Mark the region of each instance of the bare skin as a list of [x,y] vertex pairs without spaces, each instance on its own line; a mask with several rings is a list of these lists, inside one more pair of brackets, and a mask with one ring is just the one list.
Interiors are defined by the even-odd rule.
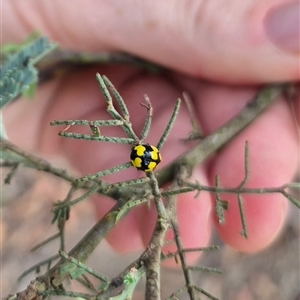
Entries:
[[[128,66],[102,66],[65,76],[43,86],[38,93],[36,102],[19,101],[5,109],[5,120],[10,138],[20,146],[48,155],[63,155],[83,176],[128,161],[129,151],[122,145],[117,157],[111,157],[117,146],[107,144],[104,151],[102,144],[57,138],[57,129],[48,127],[49,121],[56,119],[97,119],[101,116],[106,116],[104,101],[100,101],[100,91],[94,76],[96,72],[107,75],[126,100],[132,115],[132,124],[141,129],[144,121],[143,109],[136,104],[141,102],[145,93],[150,97],[154,110],[154,122],[147,142],[155,145],[164,129],[175,103],[182,91],[188,91],[193,99],[198,119],[206,134],[211,133],[237,113],[257,91],[259,85],[270,82],[299,80],[299,35],[296,28],[299,17],[299,4],[283,0],[245,1],[227,0],[223,8],[218,1],[203,1],[197,0],[165,2],[141,1],[127,1],[126,6],[116,1],[105,2],[73,0],[72,4],[62,1],[16,1],[3,1],[3,34],[2,43],[21,41],[34,30],[38,29],[64,47],[75,50],[96,51],[124,51],[148,59],[182,73],[174,73],[172,81],[157,75],[150,75]],[[213,185],[215,174],[219,174],[223,186],[236,186],[241,182],[244,172],[243,157],[245,139],[249,141],[250,147],[251,176],[248,187],[272,187],[291,181],[297,169],[299,145],[296,123],[289,103],[283,97],[270,109],[212,159],[195,170],[193,177],[202,183]],[[265,248],[274,240],[282,228],[287,215],[287,201],[278,195],[252,196],[244,197],[249,230],[249,239],[245,240],[239,233],[241,229],[236,200],[229,196],[230,208],[226,216],[226,223],[222,226],[215,222],[216,229],[224,242],[241,251],[254,252]],[[215,218],[212,212],[213,201],[209,194],[203,194],[200,199],[194,199],[192,194],[179,196],[178,211],[183,241],[186,247],[204,246],[208,244]],[[111,233],[107,239],[116,250],[123,252],[133,251],[144,247],[150,239],[156,215],[155,208],[137,207]],[[180,142],[177,138],[184,138],[190,130],[190,123],[187,111],[183,107],[168,141],[162,150],[163,160],[162,165],[171,161],[190,146]],[[94,197],[97,217],[101,217],[114,204],[110,199]],[[278,31],[276,27],[279,20],[285,25],[287,34]],[[129,178],[137,177],[137,171],[132,167],[128,173]],[[109,177],[113,182],[121,180],[122,173]],[[13,129],[16,119],[22,131]],[[294,106],[299,108],[299,98]],[[27,122],[30,114],[31,122]]]

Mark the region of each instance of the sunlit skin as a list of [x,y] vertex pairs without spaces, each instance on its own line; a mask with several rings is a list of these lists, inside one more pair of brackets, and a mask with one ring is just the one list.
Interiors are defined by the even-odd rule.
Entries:
[[[245,1],[229,0],[220,8],[220,1],[171,1],[161,2],[145,1],[107,2],[87,0],[83,5],[82,1],[30,1],[16,0],[2,2],[2,43],[21,41],[37,29],[67,49],[93,51],[118,51],[130,53],[162,65],[174,71],[167,76],[149,74],[130,66],[97,66],[60,77],[42,86],[38,92],[35,101],[17,101],[5,109],[4,120],[11,140],[26,149],[47,156],[62,156],[79,172],[78,177],[109,168],[129,160],[130,150],[123,145],[98,143],[65,139],[57,136],[57,128],[49,127],[49,122],[55,119],[81,119],[94,120],[106,115],[106,108],[95,77],[96,72],[106,75],[125,99],[131,114],[131,121],[136,129],[143,128],[146,113],[137,104],[143,101],[143,95],[148,94],[153,108],[153,123],[146,141],[155,146],[169,119],[177,99],[185,90],[190,94],[194,104],[196,117],[206,134],[210,134],[239,112],[264,83],[279,81],[299,81],[299,43],[294,42],[296,29],[285,37],[276,35],[270,28],[282,10],[282,23],[291,18],[285,16],[290,10],[282,5],[292,3],[293,11],[299,11],[299,4],[282,0]],[[244,175],[244,149],[245,139],[249,141],[251,172],[248,187],[267,187],[278,186],[291,181],[297,169],[299,156],[299,144],[296,121],[299,125],[299,97],[294,102],[296,114],[292,112],[292,104],[282,97],[272,107],[212,158],[195,169],[192,178],[206,185],[214,185],[215,174],[219,174],[222,186],[234,187],[240,183]],[[249,235],[247,240],[240,235],[241,227],[235,196],[223,195],[230,202],[225,224],[219,225],[213,211],[214,198],[208,193],[202,193],[196,200],[193,194],[181,195],[178,200],[178,218],[184,247],[202,247],[209,244],[213,223],[224,242],[240,251],[253,252],[266,248],[276,237],[283,227],[287,214],[287,202],[281,195],[244,196]],[[143,249],[149,241],[156,221],[155,205],[148,209],[146,205],[138,207],[129,213],[106,238],[112,247],[122,253]],[[170,162],[191,146],[181,141],[191,131],[190,118],[186,108],[182,105],[179,115],[168,139],[162,150],[163,159],[158,169]],[[93,198],[97,219],[101,218],[115,203],[107,198],[99,196]],[[139,176],[140,172],[133,167],[128,170],[128,180]],[[124,180],[123,173],[117,173],[108,178],[113,182]],[[114,136],[120,134],[119,129],[113,128],[108,132]],[[174,245],[168,245],[164,251],[174,250]],[[199,255],[191,254],[188,258],[192,261]]]

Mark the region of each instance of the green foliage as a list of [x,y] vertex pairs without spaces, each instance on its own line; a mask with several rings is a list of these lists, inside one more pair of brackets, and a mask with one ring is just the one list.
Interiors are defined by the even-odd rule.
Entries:
[[73,263],[66,263],[62,265],[61,266],[61,274],[65,274],[66,273],[70,274],[71,278],[74,279],[78,278],[79,277],[83,274],[84,274],[85,270],[81,268],[80,268]]
[[5,44],[2,46],[1,47],[1,63],[6,60],[9,56],[18,52],[24,48],[24,46],[28,46],[29,45],[37,39],[41,37],[41,36],[40,32],[36,31],[35,31],[27,37],[21,44],[19,43],[13,43]]
[[53,215],[54,213],[53,218],[51,223],[53,224],[57,221],[59,222],[68,220],[70,215],[70,205],[68,202],[66,203],[62,201],[57,201],[55,204],[54,202]]
[[124,281],[125,287],[123,291],[118,295],[114,297],[109,298],[111,299],[116,300],[123,300],[132,299],[133,294],[136,287],[136,286],[145,273],[145,271],[146,271],[144,266],[141,266],[139,269],[133,268],[130,269],[129,273],[127,273],[124,277]]
[[12,55],[10,55],[0,69],[1,78],[0,81],[0,110],[8,103],[19,95],[24,92],[30,87],[28,95],[34,94],[34,92],[37,80],[37,75],[38,73],[34,65],[35,64],[55,47],[55,45],[50,43],[46,37],[41,37],[29,44],[26,44],[20,47],[19,51]]

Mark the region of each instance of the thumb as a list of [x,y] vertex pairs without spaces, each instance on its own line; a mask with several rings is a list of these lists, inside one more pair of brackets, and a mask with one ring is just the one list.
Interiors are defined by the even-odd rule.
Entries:
[[109,1],[75,0],[68,2],[57,0],[24,1],[18,0],[12,2],[5,1],[2,8],[4,29],[3,36],[4,42],[12,38],[23,38],[34,30],[39,30],[64,46],[72,49],[94,51],[121,51],[130,53],[191,75],[200,76],[211,80],[229,83],[262,83],[266,82],[295,80],[299,78],[299,2],[289,2],[285,0],[268,0],[254,1],[220,0],[158,1],[148,0],[140,1],[128,0],[125,5],[123,1]]

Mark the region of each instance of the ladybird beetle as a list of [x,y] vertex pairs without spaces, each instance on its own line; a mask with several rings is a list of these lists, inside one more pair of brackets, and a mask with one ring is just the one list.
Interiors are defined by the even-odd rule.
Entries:
[[161,155],[158,149],[155,147],[151,145],[147,144],[140,144],[133,147],[131,153],[130,157],[132,165],[136,167],[139,171],[140,170],[147,172],[153,171],[161,161],[162,160]]

